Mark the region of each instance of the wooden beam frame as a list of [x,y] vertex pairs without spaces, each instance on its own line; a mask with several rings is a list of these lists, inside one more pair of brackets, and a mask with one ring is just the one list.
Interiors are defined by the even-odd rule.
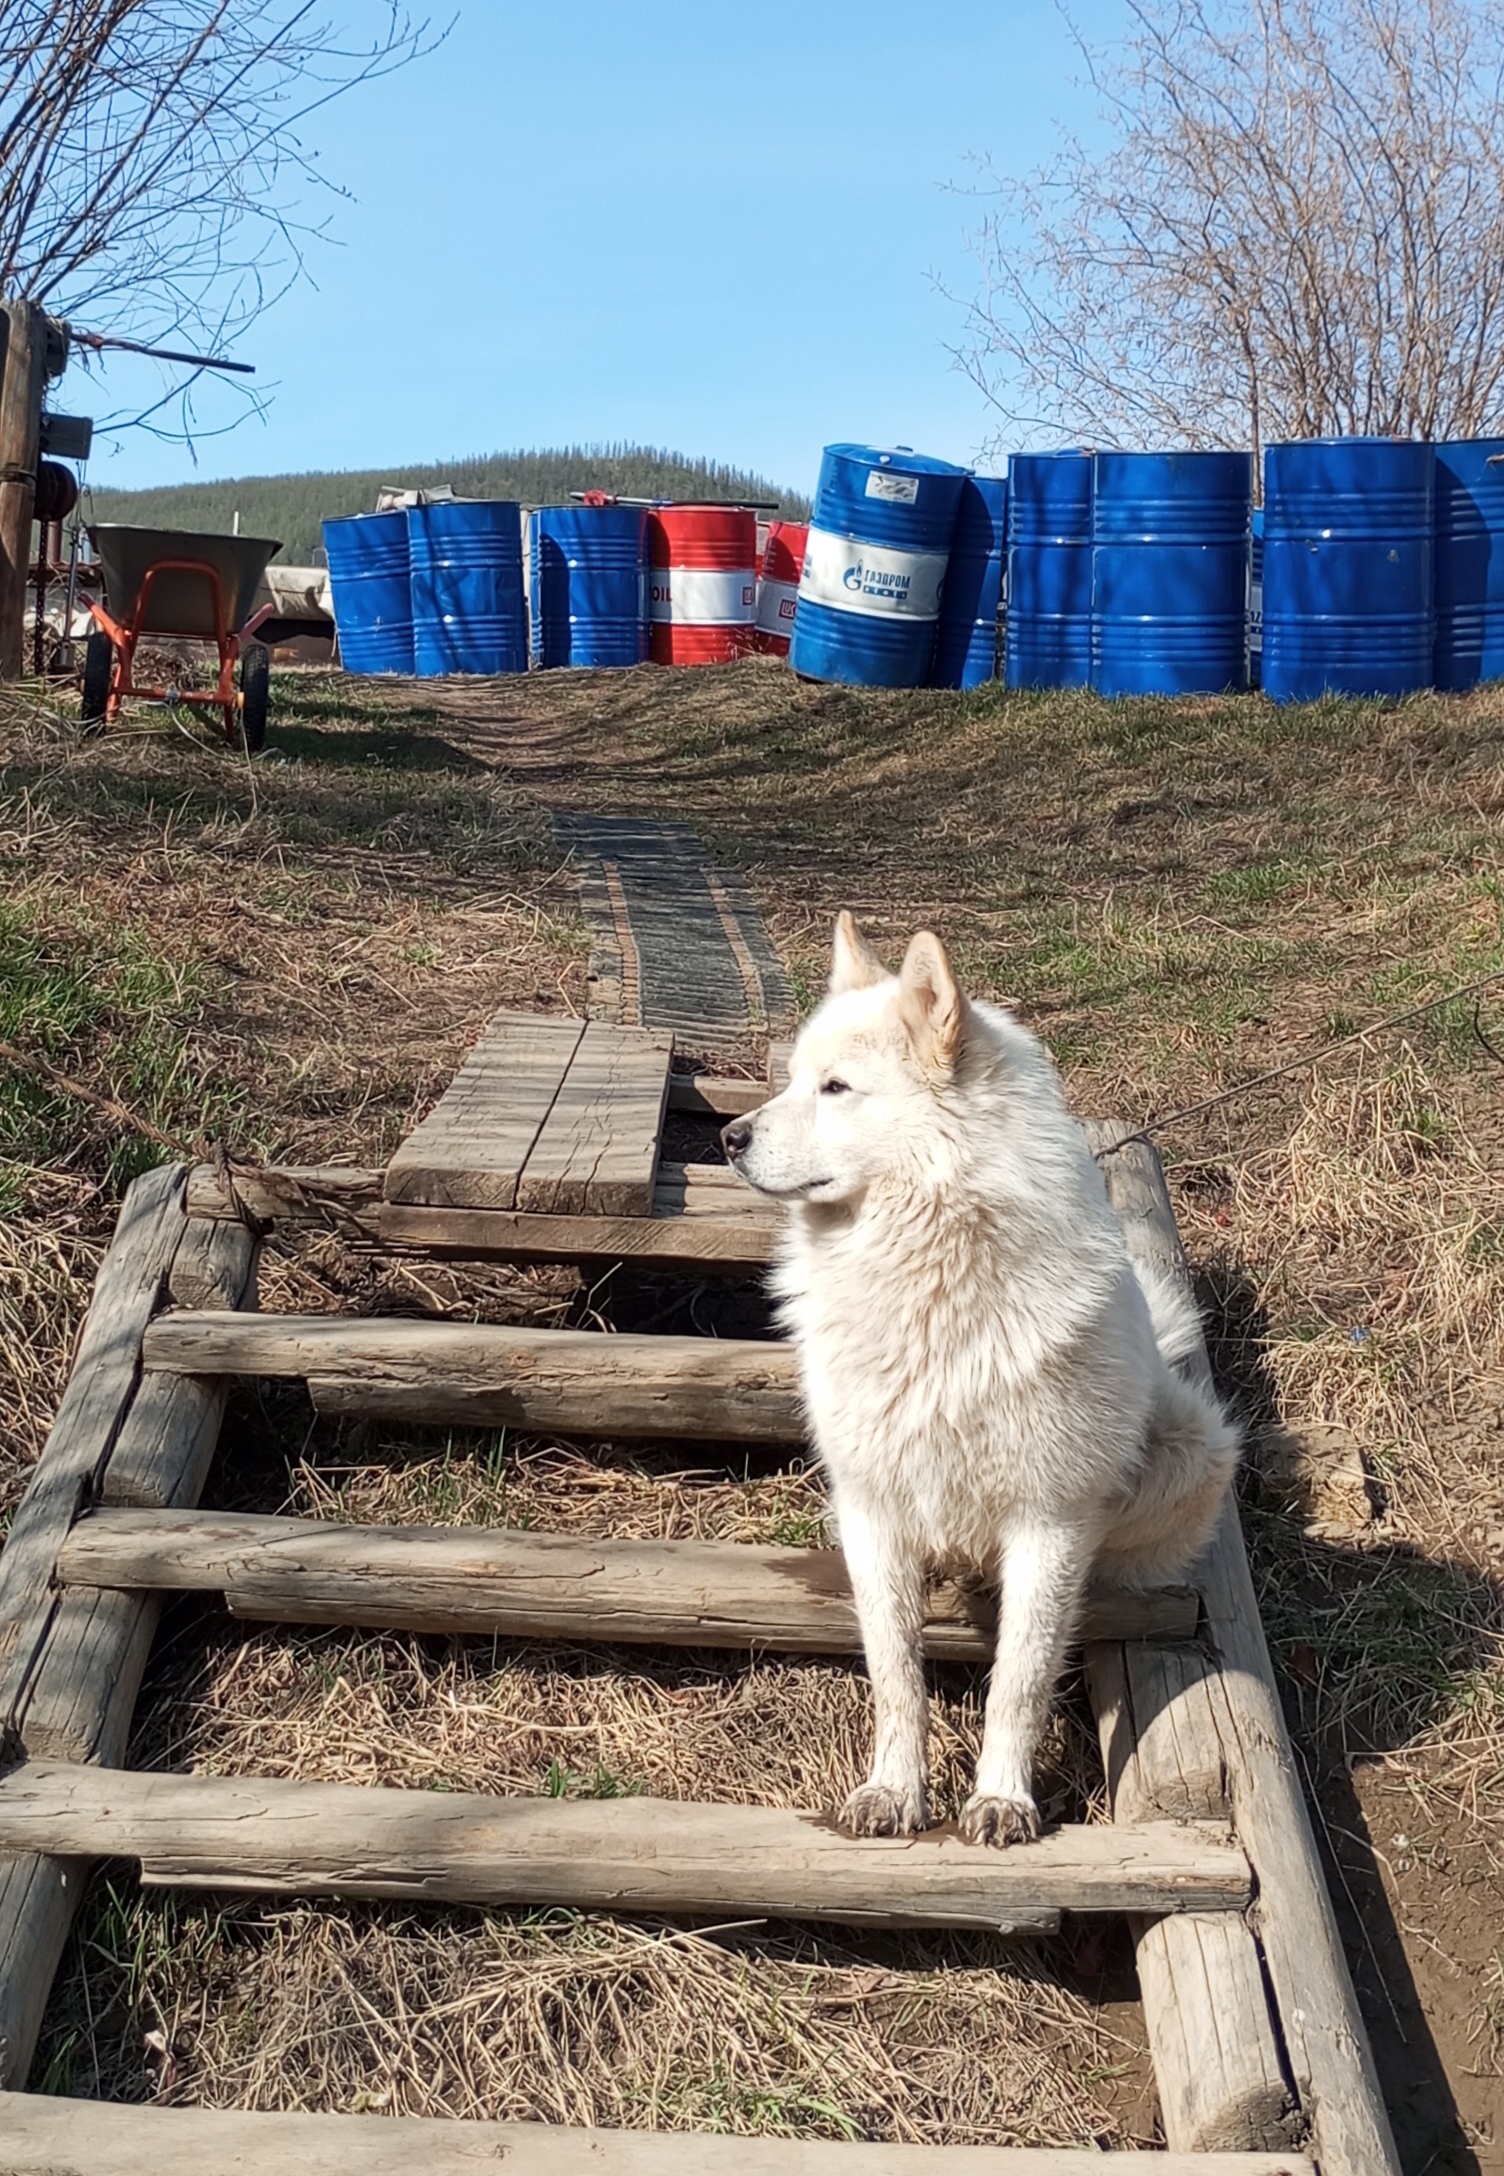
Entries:
[[334,1232],[352,1243],[379,1251],[458,1261],[632,1261],[654,1270],[746,1278],[762,1274],[773,1259],[777,1234],[776,1206],[740,1183],[725,1166],[663,1163],[658,1170],[652,1216],[560,1216],[510,1209],[412,1206],[384,1199],[382,1172],[352,1167],[254,1167],[233,1173],[233,1195],[215,1167],[201,1166],[189,1175],[188,1208],[191,1218],[238,1219],[244,1214],[262,1223],[303,1225]]
[[[61,1549],[56,1576],[70,1590],[220,1591],[235,1615],[265,1621],[356,1625],[436,1634],[617,1641],[807,1653],[856,1654],[862,1641],[840,1551],[692,1540],[636,1541],[469,1527],[357,1526],[283,1517],[182,1510],[101,1509],[76,1524]],[[1189,1588],[1133,1593],[1104,1588],[1088,1597],[1080,1637],[1118,1641],[1188,1638],[1196,1629],[1199,1603]],[[925,1650],[934,1659],[986,1662],[995,1646],[995,1601],[990,1591],[943,1580],[931,1588]]]
[[1026,1850],[997,1851],[964,1843],[953,1830],[931,1830],[916,1838],[852,1839],[827,1816],[765,1807],[628,1797],[608,1801],[536,1799],[341,1784],[113,1770],[85,1765],[29,1761],[0,1779],[0,1852],[137,1857],[147,1883],[232,1891],[401,1898],[417,1902],[803,1918],[893,1926],[959,1926],[1010,1933],[1055,1931],[1061,1912],[1241,1910],[1251,1895],[1248,1865],[1223,1828],[1162,1822],[1133,1826],[1063,1826]]
[[[1294,2090],[1295,2123],[1308,2129],[1323,2176],[1400,2176],[1397,2152],[1320,1863],[1254,1595],[1235,1504],[1229,1501],[1197,1580],[1206,1605],[1210,1672],[1158,1669],[1151,1660],[1088,1656],[1088,1682],[1094,1692],[1115,1796],[1135,1815],[1178,1787],[1190,1812],[1209,1805],[1223,1792],[1258,1880],[1257,1947],[1221,1935],[1192,1955],[1189,1934],[1141,1941],[1141,1993],[1171,2138],[1223,2127],[1235,2134],[1284,2120],[1277,2106],[1278,2063]],[[1087,1128],[1135,1261],[1188,1285],[1189,1275],[1159,1159],[1147,1142],[1123,1139],[1128,1129],[1099,1124]],[[1183,2013],[1186,2000],[1201,2002],[1228,2024],[1227,2041]],[[1261,2010],[1254,1989],[1266,1973],[1276,2007]],[[1210,1379],[1204,1348],[1192,1366]]]
[[781,1342],[532,1329],[386,1317],[248,1315],[232,1311],[190,1310],[159,1317],[146,1329],[142,1349],[145,1369],[185,1375],[240,1375],[304,1378],[319,1411],[374,1414],[420,1422],[550,1428],[594,1438],[670,1437],[798,1445],[806,1436],[792,1348]]
[[475,2176],[505,2167],[506,2176],[1317,2176],[1304,2154],[1166,2154],[952,2146],[874,2145],[428,2118],[278,2113],[120,2105],[38,2096],[0,2094],[5,2176],[60,2176],[65,2169],[103,2176],[289,2176]]

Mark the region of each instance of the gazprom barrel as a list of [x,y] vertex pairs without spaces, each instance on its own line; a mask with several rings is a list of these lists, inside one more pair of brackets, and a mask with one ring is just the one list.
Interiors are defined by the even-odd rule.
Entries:
[[583,504],[540,507],[531,516],[530,592],[534,662],[543,667],[632,667],[647,656],[647,511],[640,507]]
[[1092,511],[1093,456],[1084,452],[1015,454],[1009,464],[1008,551],[1008,606],[1005,639],[1005,677],[1009,688],[1068,688],[1088,685],[1091,665]]
[[767,539],[760,563],[757,591],[755,646],[762,653],[788,657],[796,612],[797,594],[808,536],[807,525],[775,520],[767,524]]
[[1247,687],[1247,589],[1252,477],[1251,454],[1223,451],[1099,452],[1093,457],[1092,686],[1108,696],[1213,694]]
[[345,670],[355,674],[413,673],[414,648],[407,513],[400,510],[325,520],[322,527],[341,662]]
[[1504,676],[1504,438],[1443,442],[1435,446],[1434,565],[1435,616],[1433,678],[1436,688],[1456,691]]
[[1264,511],[1261,507],[1253,510],[1250,517],[1249,583],[1248,590],[1248,642],[1249,686],[1256,689],[1262,686],[1263,574],[1264,533]]
[[1004,479],[971,476],[963,483],[941,603],[930,681],[936,687],[970,688],[997,677],[998,616],[1004,572],[1008,487]]
[[1262,660],[1264,691],[1277,701],[1314,699],[1326,693],[1396,697],[1430,685],[1433,638],[1432,528],[1434,452],[1428,444],[1385,438],[1353,437],[1272,445],[1266,450]]
[[506,500],[452,500],[408,508],[415,668],[420,676],[509,674],[527,670],[527,637],[521,553],[521,514],[518,502]]
[[968,472],[950,463],[901,449],[839,444],[826,447],[804,557],[790,657],[793,668],[806,678],[855,685],[909,687],[922,685],[927,678],[959,499]]

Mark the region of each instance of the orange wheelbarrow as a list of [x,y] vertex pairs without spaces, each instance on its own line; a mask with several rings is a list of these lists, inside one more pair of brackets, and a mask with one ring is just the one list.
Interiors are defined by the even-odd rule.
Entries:
[[[81,719],[100,729],[117,722],[126,697],[159,703],[185,703],[220,708],[227,738],[254,753],[264,746],[269,702],[269,651],[250,637],[276,609],[271,603],[252,614],[254,595],[278,542],[259,538],[161,530],[118,524],[99,524],[87,530],[101,561],[106,602],[88,604],[96,625],[85,649]],[[132,675],[136,650],[144,634],[216,645],[219,667],[217,682],[208,689],[138,685]]]

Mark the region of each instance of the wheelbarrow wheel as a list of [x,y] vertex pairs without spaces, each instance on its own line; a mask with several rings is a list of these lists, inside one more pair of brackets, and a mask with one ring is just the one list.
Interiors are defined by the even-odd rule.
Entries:
[[270,686],[270,657],[268,649],[260,643],[251,642],[246,645],[242,657],[240,672],[241,703],[240,708],[241,737],[248,753],[259,753],[265,746]]
[[108,704],[113,660],[113,648],[110,638],[100,629],[89,634],[86,645],[82,683],[80,715],[84,723],[98,726],[104,720]]

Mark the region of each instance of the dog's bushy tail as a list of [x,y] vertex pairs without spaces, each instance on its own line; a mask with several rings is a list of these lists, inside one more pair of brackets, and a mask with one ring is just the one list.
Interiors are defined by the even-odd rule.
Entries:
[[1157,1342],[1168,1365],[1179,1370],[1198,1352],[1202,1341],[1202,1324],[1193,1296],[1184,1283],[1145,1264],[1135,1264],[1136,1274],[1147,1299]]
[[1181,1371],[1201,1346],[1201,1322],[1192,1297],[1183,1284],[1145,1268],[1138,1271],[1165,1368],[1146,1435],[1145,1454],[1134,1493],[1100,1550],[1101,1571],[1120,1582],[1141,1585],[1164,1583],[1186,1570],[1208,1543],[1237,1466],[1241,1434],[1208,1384],[1190,1379]]

